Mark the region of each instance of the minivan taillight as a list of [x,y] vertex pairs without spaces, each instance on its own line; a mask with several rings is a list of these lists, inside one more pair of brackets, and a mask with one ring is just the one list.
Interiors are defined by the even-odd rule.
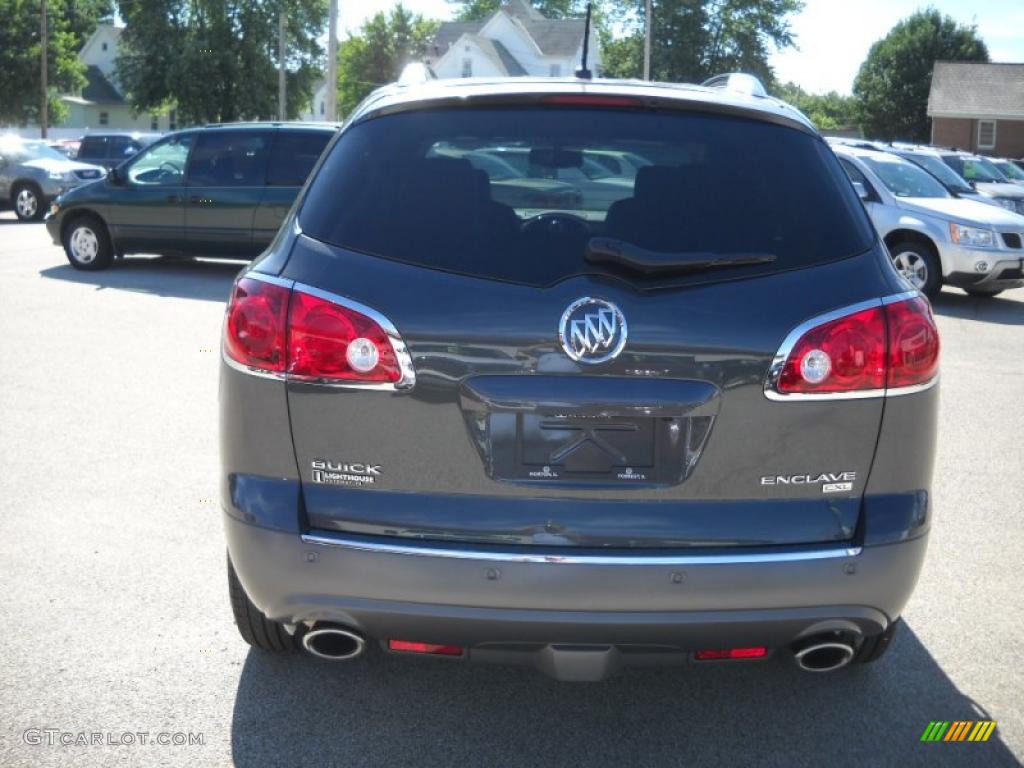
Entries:
[[938,332],[927,300],[918,295],[844,313],[832,313],[824,320],[801,332],[796,340],[787,340],[777,358],[786,355],[781,369],[773,371],[771,389],[783,396],[798,394],[804,395],[841,396],[845,393],[878,393],[929,383],[935,378],[938,368],[939,346]]
[[279,374],[287,378],[357,384],[391,384],[404,387],[412,386],[412,372],[405,349],[395,332],[388,333],[372,311],[358,304],[362,312],[340,297],[336,301],[298,286],[290,287],[250,277],[243,277],[235,284],[227,312],[224,346],[227,357],[252,371]]

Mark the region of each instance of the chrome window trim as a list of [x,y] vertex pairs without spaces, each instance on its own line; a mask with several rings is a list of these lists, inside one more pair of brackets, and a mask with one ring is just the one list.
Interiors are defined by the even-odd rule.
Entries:
[[[229,356],[222,341],[221,358],[228,366],[237,371],[262,378],[338,389],[400,392],[412,389],[415,384],[415,372],[410,354],[396,327],[387,317],[370,307],[342,296],[299,282],[257,272],[249,272],[239,276],[298,291],[317,297],[362,314],[375,322],[386,334],[394,350],[401,373],[400,379],[396,382],[356,382],[297,375],[285,372],[272,372],[254,368],[240,363]],[[228,318],[225,312],[225,325]]]
[[427,545],[418,546],[396,542],[369,541],[317,534],[302,534],[302,543],[381,554],[435,557],[460,560],[503,562],[534,564],[566,564],[616,566],[637,566],[716,565],[797,562],[858,557],[862,552],[862,546],[846,546],[786,552],[754,553],[649,555],[635,554],[626,555],[596,554],[547,553],[490,551]]
[[814,327],[851,314],[875,307],[881,307],[923,295],[919,291],[910,290],[845,306],[813,317],[796,326],[784,339],[773,359],[763,385],[764,394],[767,399],[778,402],[802,402],[868,399],[913,394],[930,389],[938,382],[938,375],[926,382],[910,386],[830,393],[780,393],[777,388],[779,379],[790,354],[801,337]]

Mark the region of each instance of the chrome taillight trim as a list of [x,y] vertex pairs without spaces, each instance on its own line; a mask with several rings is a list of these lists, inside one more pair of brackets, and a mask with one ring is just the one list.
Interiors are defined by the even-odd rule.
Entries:
[[241,372],[258,377],[339,389],[401,392],[411,390],[415,384],[415,372],[410,353],[394,324],[382,313],[357,301],[299,282],[257,272],[249,272],[239,276],[279,286],[294,291],[299,291],[333,303],[359,313],[373,320],[386,334],[394,350],[401,374],[398,382],[359,382],[297,375],[285,372],[273,372],[251,367],[237,361],[230,357],[223,342],[226,332],[227,310],[225,314],[225,327],[222,336],[222,359],[230,367]]
[[918,393],[931,388],[938,382],[938,375],[923,383],[904,387],[884,388],[846,392],[822,393],[785,393],[778,391],[778,381],[792,350],[805,333],[818,326],[863,310],[880,307],[923,296],[919,291],[912,290],[860,302],[836,309],[809,319],[797,326],[787,335],[774,356],[764,383],[764,394],[767,399],[779,402],[804,402],[869,399]]
[[571,553],[562,549],[557,552],[520,552],[451,547],[443,544],[407,544],[396,540],[390,541],[355,539],[342,535],[302,534],[302,543],[380,554],[420,556],[465,560],[498,562],[622,566],[718,565],[797,562],[826,559],[855,558],[863,552],[860,546],[841,546],[791,551],[684,554],[609,554]]

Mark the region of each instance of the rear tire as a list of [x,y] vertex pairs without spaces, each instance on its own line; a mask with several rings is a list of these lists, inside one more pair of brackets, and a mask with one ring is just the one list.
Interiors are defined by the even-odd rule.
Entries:
[[105,226],[98,217],[91,215],[83,215],[75,218],[64,227],[63,242],[65,251],[70,264],[76,269],[86,271],[95,271],[108,268],[113,261],[114,255],[112,245]]
[[294,651],[298,647],[295,638],[286,631],[283,624],[270,620],[252,603],[238,579],[231,562],[228,557],[228,585],[233,617],[239,632],[245,642],[254,647],[271,653],[281,653]]
[[916,288],[932,300],[940,293],[942,284],[942,272],[938,259],[929,246],[923,243],[912,241],[903,241],[894,244],[890,249],[892,263],[896,270]]
[[18,219],[22,221],[38,221],[44,216],[44,200],[39,190],[34,184],[26,183],[21,183],[14,186],[11,192],[11,203]]
[[990,289],[988,290],[976,288],[963,288],[968,295],[981,298],[992,298],[1002,293],[1004,289]]
[[879,634],[866,638],[862,643],[851,663],[860,665],[873,663],[885,655],[902,624],[902,620],[898,617],[886,630]]

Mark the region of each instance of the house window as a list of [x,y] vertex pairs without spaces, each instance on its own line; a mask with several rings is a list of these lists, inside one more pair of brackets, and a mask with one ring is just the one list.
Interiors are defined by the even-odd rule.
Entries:
[[977,145],[979,149],[994,149],[996,144],[996,121],[992,120],[978,120],[978,127]]
[[169,123],[168,127],[171,132],[177,130],[176,110],[170,110],[169,115]]
[[468,58],[464,58],[462,64],[462,77],[472,77],[472,59]]
[[102,51],[107,51],[108,49],[108,44],[107,42],[103,42],[102,45]]
[[99,125],[103,126],[107,126],[109,123],[109,116],[108,112],[100,112],[98,117]]
[[325,115],[325,103],[324,101],[320,101],[319,110],[321,116]]
[[155,114],[151,115],[150,128],[151,131],[157,131],[159,127],[159,116]]
[[551,64],[549,73],[551,77],[561,77],[561,68],[560,64]]

